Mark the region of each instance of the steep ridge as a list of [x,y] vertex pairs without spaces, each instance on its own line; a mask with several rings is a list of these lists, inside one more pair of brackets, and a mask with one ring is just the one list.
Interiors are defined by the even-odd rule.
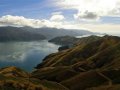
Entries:
[[79,62],[80,61],[85,61],[96,54],[99,53],[105,49],[106,49],[119,43],[120,39],[119,41],[120,38],[119,37],[107,36],[102,37],[104,38],[99,38],[99,39],[94,41],[93,39],[93,42],[90,38],[91,42],[88,40],[87,42],[85,37],[85,42],[83,42],[83,38],[82,41],[83,43],[81,43],[81,40],[79,46],[78,44],[74,47],[70,49],[62,51],[63,52],[59,52],[57,53],[51,54],[45,58],[44,59],[42,63],[38,65],[38,69],[40,65],[41,66],[45,67],[54,66],[65,66],[72,65]]
[[78,42],[72,48],[56,53],[51,54],[48,56],[44,58],[43,62],[36,67],[37,69],[36,71],[32,72],[32,77],[34,77],[40,79],[46,79],[50,81],[55,81],[60,83],[65,86],[71,90],[86,90],[84,89],[91,90],[101,90],[98,88],[105,88],[105,90],[108,88],[106,87],[111,87],[115,88],[110,90],[117,90],[118,87],[120,83],[120,37],[113,36],[109,36],[105,35],[107,36],[96,38],[98,39],[94,38],[94,40],[88,41],[91,39],[86,38],[82,38],[82,40]]

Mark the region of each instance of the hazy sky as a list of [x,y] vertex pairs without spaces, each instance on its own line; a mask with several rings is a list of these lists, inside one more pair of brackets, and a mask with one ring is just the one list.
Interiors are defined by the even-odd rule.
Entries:
[[94,32],[107,32],[120,33],[120,0],[0,0],[0,24],[1,26],[5,25],[20,26],[42,27],[49,27],[66,28],[85,29],[90,30]]

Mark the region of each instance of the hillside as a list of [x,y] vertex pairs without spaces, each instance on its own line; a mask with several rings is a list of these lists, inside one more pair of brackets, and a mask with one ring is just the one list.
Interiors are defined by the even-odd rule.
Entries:
[[58,82],[65,86],[71,90],[100,90],[100,88],[104,88],[104,90],[106,90],[111,87],[115,89],[110,89],[113,90],[119,90],[120,80],[120,69],[119,71],[120,65],[120,37],[112,36],[107,36],[107,35],[103,37],[98,37],[97,39],[92,37],[92,40],[87,38],[83,38],[72,48],[56,53],[51,54],[45,58],[44,58],[43,62],[36,67],[38,69],[32,73],[32,76],[37,78],[40,79],[46,79],[52,81]]
[[[56,65],[57,67],[59,62],[61,67],[62,62],[64,66],[65,64],[65,66],[70,64],[71,62],[73,65],[72,61],[73,59],[73,62],[76,62],[75,58],[76,60],[77,58],[80,59],[76,61],[83,60],[85,59],[85,55],[86,55],[90,56],[92,53],[96,53],[97,51],[94,50],[97,49],[100,41],[102,42],[102,39],[104,40],[104,39],[108,37],[109,36],[106,36],[103,38],[96,36],[90,36],[88,37],[80,38],[79,41],[78,41],[73,45],[75,46],[62,52],[55,53],[51,54],[45,58],[44,57],[43,63],[41,63],[41,65],[44,64],[43,65],[47,66],[51,65],[49,66],[55,66],[52,64],[58,64]],[[92,49],[95,51],[90,51],[90,49]],[[106,43],[106,41],[103,41],[104,42]],[[49,61],[50,59],[50,63]]]
[[11,41],[28,41],[39,40],[43,40],[47,38],[44,36],[44,35],[31,32],[30,32],[26,30],[20,29],[22,28],[12,27],[0,27],[0,42]]
[[10,67],[7,67],[0,69],[0,90],[70,90],[68,89],[62,85],[56,82],[49,81],[45,80],[40,80],[36,78],[32,78],[30,73],[25,72],[25,71],[20,69],[16,67],[12,67],[14,66]]
[[80,45],[79,44],[89,43],[89,42],[97,40],[101,38],[101,37],[93,35],[90,36],[82,38],[78,38],[73,36],[62,36],[56,37],[50,40],[49,41],[49,42],[54,43],[60,45],[64,45],[62,46],[67,45],[78,45],[76,44]]
[[73,36],[62,36],[56,37],[48,41],[55,44],[62,45],[57,49],[60,51],[68,49],[80,44],[84,44],[87,43],[100,39],[101,37],[93,35],[90,35],[92,36],[81,38],[77,38]]
[[[77,36],[89,34],[93,34],[94,33],[86,30],[82,30],[70,29],[64,29],[50,28],[45,27],[47,28],[43,27],[45,28],[35,28],[29,27],[25,26],[27,27],[21,27],[17,28],[19,27],[14,27],[14,28],[23,30],[28,32],[40,34],[44,35],[47,39],[51,39],[59,36],[67,36],[65,35],[72,36]],[[11,28],[13,28],[12,26]]]
[[76,41],[80,39],[77,38],[72,36],[63,36],[59,37],[56,37],[48,41],[59,45],[70,45],[76,43],[74,42],[78,42]]

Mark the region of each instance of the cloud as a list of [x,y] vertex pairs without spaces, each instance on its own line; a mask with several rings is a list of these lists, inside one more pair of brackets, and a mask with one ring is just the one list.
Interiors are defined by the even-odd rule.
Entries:
[[64,16],[58,13],[54,13],[50,19],[52,21],[62,21],[66,18]]
[[74,18],[76,19],[83,20],[99,20],[99,18],[97,14],[92,12],[87,12],[86,10],[86,12],[82,14],[80,13],[74,14]]
[[0,19],[0,24],[3,25],[11,25],[24,26],[22,25],[27,26],[34,26],[32,25],[37,24],[41,22],[39,20],[29,19],[26,18],[22,16],[16,16],[8,15],[4,15],[6,16],[2,16]]
[[68,9],[73,9],[78,11],[74,16],[75,18],[80,19],[84,18],[85,19],[94,19],[94,20],[99,17],[99,18],[105,16],[118,16],[116,17],[120,16],[120,0],[53,0],[53,4],[57,7],[59,7],[59,8],[64,10],[66,9],[70,10]]
[[58,12],[53,12],[52,15],[61,15],[63,13],[60,11]]
[[[6,15],[1,17],[0,18],[0,26],[28,26],[37,28],[42,27],[54,27],[58,28],[61,27],[61,23],[63,23],[59,21],[62,20],[64,17],[61,15],[56,15],[50,18],[53,18],[51,20],[41,19],[43,20],[37,19],[32,19],[26,18],[22,16],[14,16],[10,15]],[[57,20],[60,22],[55,21]],[[54,21],[51,21],[52,20]]]
[[115,24],[105,23],[107,24],[99,23],[95,23],[97,24],[92,23],[86,24],[88,23],[84,24],[86,23],[78,23],[74,24],[69,24],[70,26],[69,27],[76,29],[81,29],[88,30],[94,32],[106,33],[111,34],[119,34],[120,36],[120,24]]

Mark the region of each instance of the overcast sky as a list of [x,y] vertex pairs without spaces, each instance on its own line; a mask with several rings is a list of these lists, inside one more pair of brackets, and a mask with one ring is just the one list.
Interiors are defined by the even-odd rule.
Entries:
[[0,26],[4,26],[8,25],[15,26],[22,26],[41,27],[52,27],[72,29],[84,29],[89,30],[95,32],[107,32],[112,33],[110,32],[116,33],[120,33],[120,0],[0,0]]

